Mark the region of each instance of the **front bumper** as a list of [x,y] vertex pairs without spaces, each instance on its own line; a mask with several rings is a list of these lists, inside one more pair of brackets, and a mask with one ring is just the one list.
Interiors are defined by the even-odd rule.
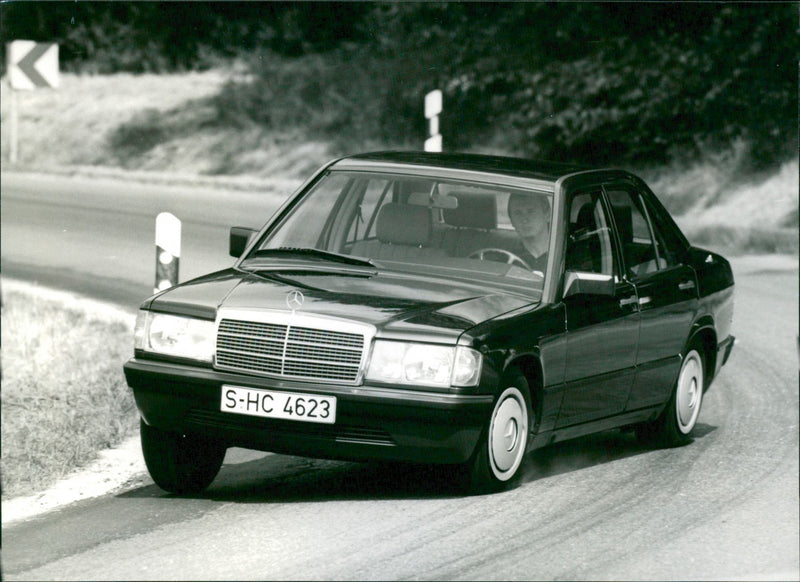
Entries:
[[[302,456],[354,460],[391,460],[433,463],[458,463],[467,461],[474,450],[491,409],[493,397],[489,395],[444,394],[373,386],[352,387],[287,381],[221,372],[208,368],[134,358],[123,365],[127,382],[132,389],[140,412],[146,423],[165,430],[201,434],[222,440],[228,445]],[[337,420],[333,425],[245,416],[220,411],[222,384],[337,397]]]

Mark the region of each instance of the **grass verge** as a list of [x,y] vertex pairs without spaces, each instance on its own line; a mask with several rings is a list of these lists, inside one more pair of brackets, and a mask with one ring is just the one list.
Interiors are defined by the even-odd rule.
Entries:
[[2,490],[4,499],[43,490],[71,471],[85,465],[96,458],[99,451],[115,445],[136,431],[138,417],[132,395],[125,382],[122,365],[132,352],[132,323],[121,316],[85,308],[65,294],[44,295],[23,287],[11,289],[4,282],[2,316]]

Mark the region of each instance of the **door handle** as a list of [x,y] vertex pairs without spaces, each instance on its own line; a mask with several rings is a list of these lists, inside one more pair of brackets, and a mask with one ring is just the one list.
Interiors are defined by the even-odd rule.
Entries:
[[624,307],[630,305],[638,305],[638,296],[634,295],[627,298],[621,299],[619,303],[620,307]]
[[687,291],[695,288],[695,282],[692,280],[688,280],[678,284],[678,286],[679,290],[683,291]]

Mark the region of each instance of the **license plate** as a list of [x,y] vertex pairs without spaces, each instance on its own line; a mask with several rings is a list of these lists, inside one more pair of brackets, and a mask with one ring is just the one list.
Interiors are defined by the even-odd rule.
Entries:
[[224,412],[270,418],[285,419],[299,421],[333,424],[336,418],[336,397],[284,392],[224,385],[222,388],[220,410]]

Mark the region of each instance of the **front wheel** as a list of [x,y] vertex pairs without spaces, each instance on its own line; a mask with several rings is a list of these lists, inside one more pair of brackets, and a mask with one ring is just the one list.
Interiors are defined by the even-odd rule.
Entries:
[[142,451],[148,471],[156,484],[166,491],[179,494],[198,493],[208,487],[219,472],[227,449],[222,443],[197,436],[169,432],[150,426],[140,419],[140,431]]
[[642,425],[637,428],[637,435],[642,442],[659,446],[672,447],[686,444],[691,441],[690,435],[696,424],[701,408],[704,389],[704,359],[697,349],[691,348],[683,360],[679,374],[669,402],[665,409],[656,421]]
[[497,399],[480,441],[471,461],[470,472],[470,489],[475,493],[492,492],[502,490],[514,483],[521,473],[520,469],[523,464],[527,446],[529,432],[531,409],[528,384],[523,374],[516,374],[507,383]]

